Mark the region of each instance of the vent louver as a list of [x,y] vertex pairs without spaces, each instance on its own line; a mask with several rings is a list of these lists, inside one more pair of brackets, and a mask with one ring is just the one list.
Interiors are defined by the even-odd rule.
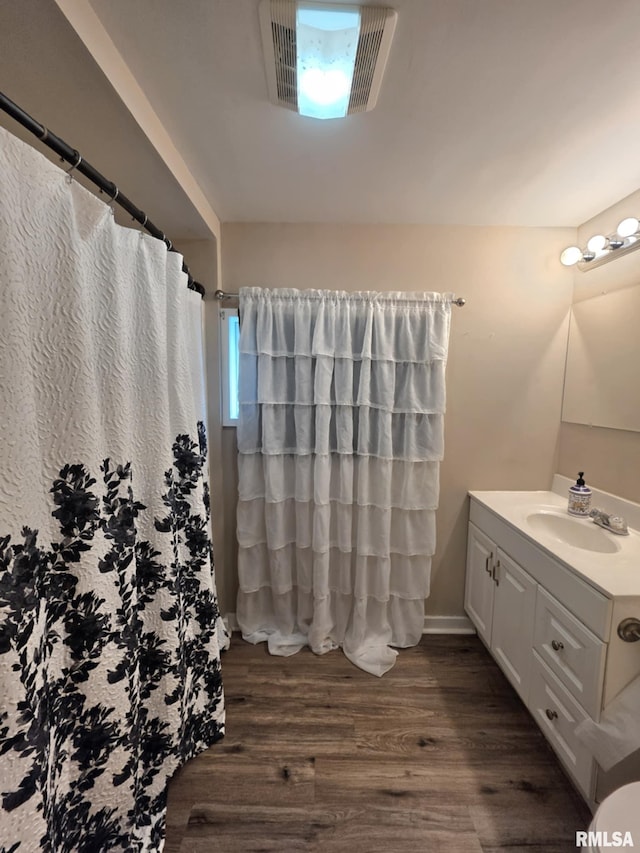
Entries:
[[[268,88],[271,101],[286,108],[297,111],[296,8],[296,0],[262,0],[260,7],[260,20]],[[376,104],[398,14],[389,8],[365,6],[360,8],[361,22],[355,64],[355,70],[347,114],[370,111]]]

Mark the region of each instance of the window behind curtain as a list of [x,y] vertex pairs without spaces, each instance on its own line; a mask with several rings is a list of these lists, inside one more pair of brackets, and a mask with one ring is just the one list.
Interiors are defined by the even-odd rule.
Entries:
[[238,390],[239,338],[239,318],[237,309],[221,309],[219,313],[220,323],[221,377],[222,401],[222,420],[223,426],[236,426],[239,413]]

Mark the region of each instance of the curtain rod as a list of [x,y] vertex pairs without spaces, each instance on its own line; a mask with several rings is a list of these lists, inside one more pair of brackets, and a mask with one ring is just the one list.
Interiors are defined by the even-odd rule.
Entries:
[[[214,293],[214,298],[219,301],[222,301],[232,299],[236,299],[239,297],[239,293],[234,293],[226,292],[222,290],[216,290]],[[449,301],[453,304],[459,307],[463,307],[466,303],[465,299],[461,297],[454,297]]]
[[[116,202],[151,235],[163,241],[169,251],[176,251],[171,240],[155,225],[150,221],[146,214],[131,202],[119,189],[116,184],[108,180],[81,156],[79,152],[24,111],[0,91],[0,108],[59,155],[61,159],[71,164],[72,168],[68,173],[78,171],[95,184],[100,190],[111,197],[111,202]],[[204,297],[206,292],[204,286],[193,279],[187,266],[183,263],[183,270],[188,276],[188,287]]]

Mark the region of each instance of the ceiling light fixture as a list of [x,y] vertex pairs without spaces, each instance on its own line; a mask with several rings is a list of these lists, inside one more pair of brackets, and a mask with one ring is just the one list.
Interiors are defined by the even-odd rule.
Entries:
[[640,248],[640,221],[634,217],[630,217],[621,221],[617,228],[616,232],[607,236],[599,234],[591,237],[588,241],[585,249],[583,250],[576,246],[571,246],[564,249],[560,256],[561,263],[566,266],[577,265],[577,268],[583,271],[594,268],[637,249]]
[[296,26],[297,80],[298,111],[302,115],[322,119],[346,117],[348,108],[360,29],[360,12],[358,7],[329,7],[308,3],[300,3],[297,9]]
[[306,116],[320,119],[341,118],[353,113],[371,110],[376,104],[397,18],[396,11],[380,7],[330,4],[290,0],[262,0],[260,7],[260,20],[269,95],[273,102]]

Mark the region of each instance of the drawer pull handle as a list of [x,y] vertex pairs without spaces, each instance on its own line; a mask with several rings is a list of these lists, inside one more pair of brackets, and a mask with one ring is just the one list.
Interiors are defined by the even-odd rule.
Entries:
[[554,651],[559,651],[563,649],[564,647],[563,643],[560,641],[556,641],[555,639],[551,641],[551,646]]
[[498,585],[499,587],[499,577],[497,573],[500,568],[501,565],[500,560],[498,560],[493,570],[492,577],[497,587]]
[[552,721],[558,718],[558,713],[554,710],[546,708],[545,712],[547,717],[550,721]]
[[487,555],[485,563],[485,570],[490,576],[492,573],[492,569],[489,568],[489,565],[493,558],[493,553],[491,553]]

